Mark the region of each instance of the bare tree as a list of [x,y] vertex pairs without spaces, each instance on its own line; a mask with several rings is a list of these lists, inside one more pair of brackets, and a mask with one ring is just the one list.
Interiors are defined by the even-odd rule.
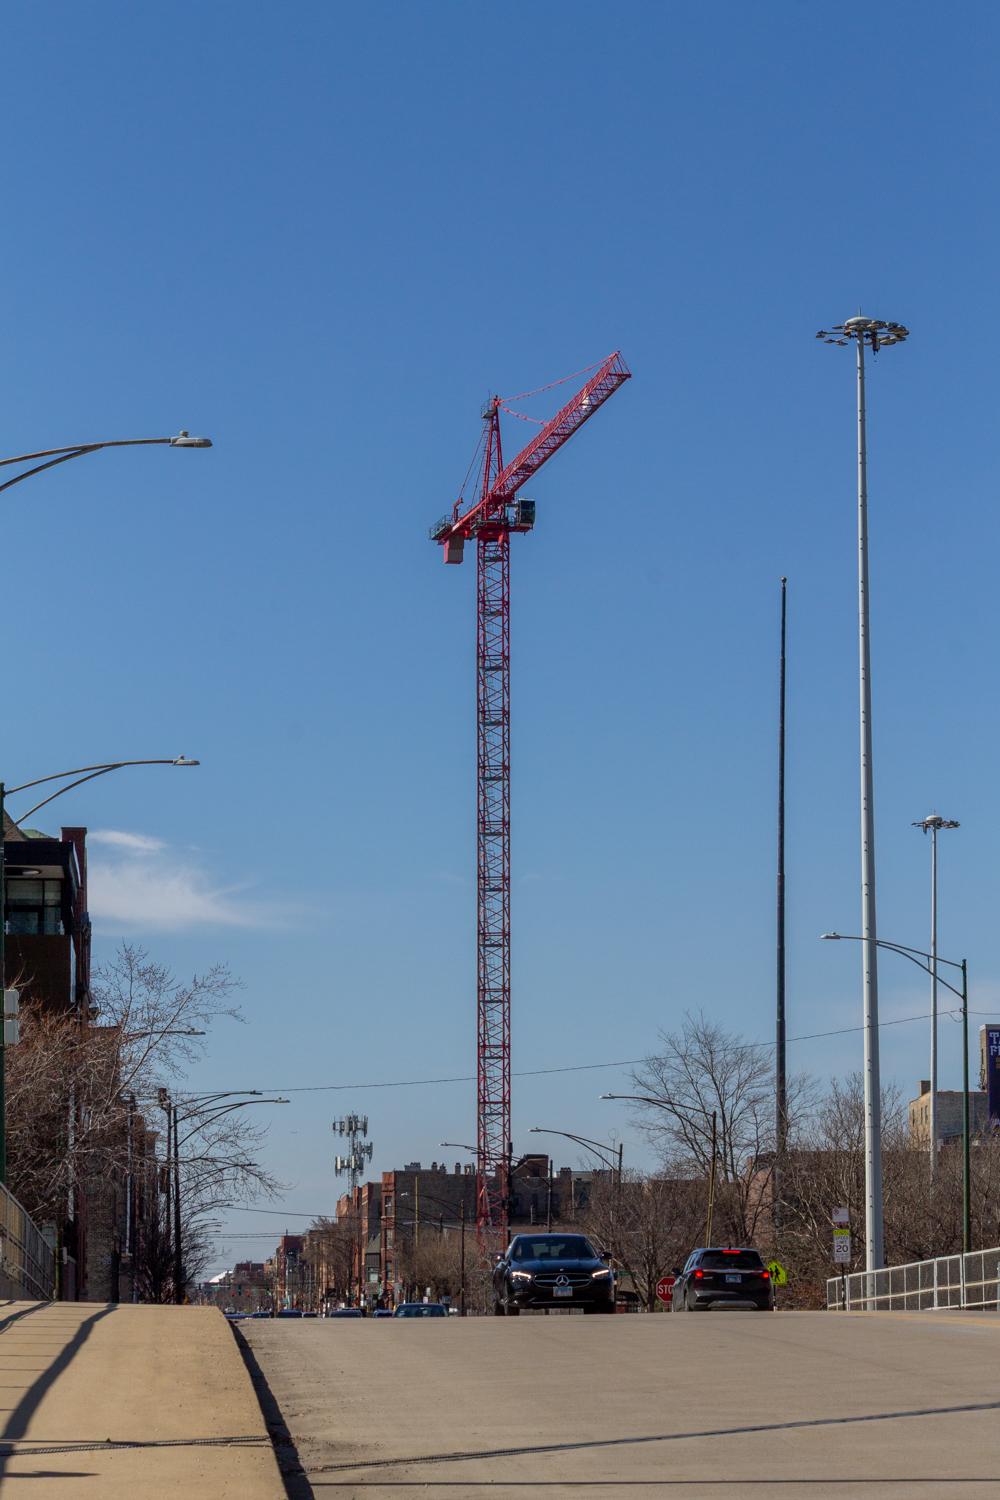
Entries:
[[[768,1211],[775,1142],[774,1061],[772,1049],[745,1040],[702,1014],[686,1014],[680,1033],[661,1032],[662,1051],[647,1058],[631,1075],[638,1093],[657,1102],[635,1106],[639,1129],[660,1152],[666,1177],[709,1179],[712,1163],[712,1120],[716,1117],[716,1200],[714,1224],[729,1243],[753,1244],[761,1214]],[[812,1081],[803,1075],[788,1081],[790,1128],[807,1112],[814,1093]]]
[[656,1283],[685,1259],[704,1232],[707,1206],[707,1181],[700,1179],[668,1179],[626,1169],[619,1188],[616,1174],[594,1174],[588,1210],[581,1223],[598,1250],[609,1250],[619,1274],[619,1288],[627,1277],[648,1312],[657,1306]]
[[[95,970],[92,990],[102,1024],[87,1024],[73,1014],[57,1015],[35,1004],[22,1011],[20,1044],[6,1053],[8,1179],[12,1190],[33,1218],[60,1221],[81,1191],[96,1202],[135,1173],[136,1120],[145,1117],[142,1171],[148,1234],[133,1251],[146,1259],[137,1269],[138,1282],[155,1301],[165,1295],[162,1241],[171,1239],[165,1204],[174,1189],[157,1159],[158,1133],[152,1122],[163,1082],[176,1080],[203,1052],[213,1022],[222,1017],[242,1019],[230,996],[240,986],[223,964],[183,984],[139,948],[125,944],[110,963]],[[280,1186],[256,1159],[266,1131],[241,1113],[220,1116],[181,1095],[181,1171],[182,1253],[186,1283],[207,1260],[214,1212],[236,1194],[246,1201],[274,1194]]]

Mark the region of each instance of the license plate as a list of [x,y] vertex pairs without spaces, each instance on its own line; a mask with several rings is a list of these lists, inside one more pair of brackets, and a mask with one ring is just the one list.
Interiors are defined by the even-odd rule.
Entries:
[[556,1286],[553,1290],[554,1297],[572,1297],[572,1287],[560,1287]]
[[726,1277],[726,1282],[729,1283],[741,1284],[741,1275],[727,1274]]

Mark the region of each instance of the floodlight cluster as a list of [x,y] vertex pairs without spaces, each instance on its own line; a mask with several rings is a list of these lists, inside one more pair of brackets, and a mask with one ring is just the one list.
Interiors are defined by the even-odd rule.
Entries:
[[909,330],[902,324],[858,316],[849,320],[843,325],[835,325],[830,331],[820,330],[815,337],[831,344],[846,346],[853,337],[869,345],[876,354],[880,348],[904,341],[909,335]]

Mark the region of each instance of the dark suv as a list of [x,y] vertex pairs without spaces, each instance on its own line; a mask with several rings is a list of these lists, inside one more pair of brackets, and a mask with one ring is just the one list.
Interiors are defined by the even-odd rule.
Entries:
[[504,1255],[497,1258],[493,1274],[493,1312],[497,1315],[516,1316],[525,1308],[580,1307],[587,1313],[615,1313],[614,1276],[603,1258],[584,1235],[576,1234],[540,1233],[515,1235]]
[[672,1289],[671,1311],[698,1311],[721,1305],[751,1307],[763,1310],[773,1310],[773,1289],[769,1272],[756,1249],[726,1247],[722,1248],[700,1248],[693,1251],[682,1271],[678,1273]]

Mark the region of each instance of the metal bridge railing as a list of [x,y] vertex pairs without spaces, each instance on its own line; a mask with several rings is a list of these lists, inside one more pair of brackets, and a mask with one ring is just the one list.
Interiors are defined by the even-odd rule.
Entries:
[[942,1308],[988,1308],[1000,1310],[1000,1247],[911,1263],[872,1272],[859,1272],[827,1280],[827,1306],[831,1311],[913,1311]]
[[55,1296],[55,1255],[28,1214],[4,1186],[0,1184],[0,1270],[7,1279],[29,1299],[42,1300],[53,1300]]

